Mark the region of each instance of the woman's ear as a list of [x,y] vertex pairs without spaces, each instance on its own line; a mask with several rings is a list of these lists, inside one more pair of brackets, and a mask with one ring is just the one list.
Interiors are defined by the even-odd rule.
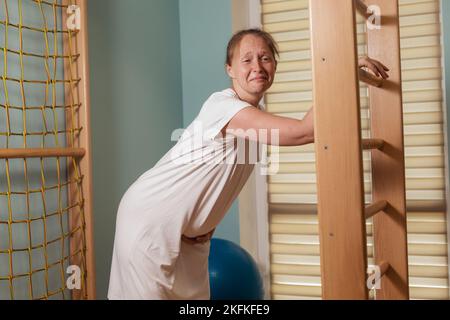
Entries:
[[234,77],[234,73],[231,66],[227,64],[226,65],[226,71],[228,75],[228,76],[232,79],[236,78]]

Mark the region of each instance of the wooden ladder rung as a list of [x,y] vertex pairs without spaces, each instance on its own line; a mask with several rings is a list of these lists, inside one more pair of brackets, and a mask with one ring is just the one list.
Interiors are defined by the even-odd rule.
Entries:
[[[379,275],[380,279],[386,274],[390,267],[390,264],[388,262],[384,261],[383,261],[378,265],[377,266],[379,269],[380,274]],[[373,275],[375,274],[375,271],[374,271],[370,274]],[[373,290],[373,287],[372,288]]]
[[[388,271],[391,266],[389,263],[390,262],[382,261],[381,262],[381,263],[375,266],[378,267],[380,271],[379,278],[375,280],[379,281]],[[375,269],[371,274],[372,276],[375,275]],[[371,288],[369,289],[374,289],[375,287],[375,283],[374,286]]]
[[379,265],[380,271],[380,275],[383,276],[384,276],[389,269],[390,268],[390,264],[388,262],[382,261]]
[[368,150],[375,149],[382,150],[384,146],[385,142],[384,140],[380,139],[362,139],[362,146],[364,150]]
[[[379,268],[380,272],[380,277],[384,276],[389,269],[390,268],[390,264],[388,262],[384,261],[383,261],[378,265],[376,266]],[[371,273],[374,274],[374,272]]]
[[367,220],[376,214],[386,209],[388,202],[384,200],[382,200],[370,205],[365,208],[365,216]]
[[379,77],[376,76],[362,69],[359,69],[359,80],[369,85],[380,88],[381,87],[383,86],[383,78]]
[[365,3],[360,0],[355,0],[355,7],[358,13],[360,13],[363,17],[367,18],[371,16],[372,14],[373,13],[369,11],[368,7]]
[[81,158],[85,155],[86,151],[84,148],[20,148],[16,149],[0,149],[0,159],[6,159],[29,158],[45,158],[66,157],[70,157]]

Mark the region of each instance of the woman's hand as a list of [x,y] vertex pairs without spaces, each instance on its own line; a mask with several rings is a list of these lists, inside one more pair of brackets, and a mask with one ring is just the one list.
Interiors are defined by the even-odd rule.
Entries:
[[182,236],[182,240],[190,244],[202,244],[210,240],[212,237],[215,231],[215,227],[213,230],[206,234],[195,238],[189,238],[183,235]]
[[367,56],[362,56],[364,57],[360,57],[358,63],[360,68],[364,68],[365,67],[372,71],[376,76],[380,76],[384,79],[390,78],[386,71],[390,70],[380,62],[374,59],[372,59]]

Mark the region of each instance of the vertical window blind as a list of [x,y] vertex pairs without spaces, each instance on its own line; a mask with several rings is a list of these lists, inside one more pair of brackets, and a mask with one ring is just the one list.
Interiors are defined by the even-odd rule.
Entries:
[[[449,299],[448,278],[447,220],[446,208],[443,100],[440,7],[439,0],[399,0],[404,115],[407,215],[410,294],[412,299]],[[280,148],[278,174],[267,177],[270,225],[271,299],[321,299],[320,262],[314,144],[305,146]],[[270,32],[278,43],[280,50],[280,59],[274,84],[266,96],[266,110],[274,114],[301,119],[312,106],[312,82],[308,0],[261,0],[262,24],[264,30]],[[361,107],[362,135],[364,139],[370,136],[370,120],[368,89],[361,83]],[[371,180],[370,153],[363,152],[366,203],[371,203]],[[358,17],[358,51],[360,55],[366,54],[366,26],[362,18]],[[373,264],[372,223],[368,220],[367,225],[369,266]]]

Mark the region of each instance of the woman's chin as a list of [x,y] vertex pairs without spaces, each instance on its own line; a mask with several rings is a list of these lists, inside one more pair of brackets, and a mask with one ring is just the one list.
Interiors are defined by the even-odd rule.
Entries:
[[253,83],[251,87],[251,91],[256,94],[262,94],[266,92],[269,88],[270,87],[267,82],[261,82],[263,81],[259,82]]

